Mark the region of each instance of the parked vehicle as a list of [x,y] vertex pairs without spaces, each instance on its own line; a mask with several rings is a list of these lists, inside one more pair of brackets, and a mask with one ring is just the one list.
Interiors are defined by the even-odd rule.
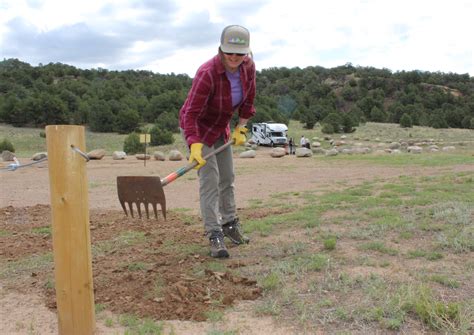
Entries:
[[283,146],[287,144],[287,135],[288,127],[284,124],[280,123],[266,122],[261,123],[254,123],[252,126],[252,140],[258,145],[278,146],[279,145]]

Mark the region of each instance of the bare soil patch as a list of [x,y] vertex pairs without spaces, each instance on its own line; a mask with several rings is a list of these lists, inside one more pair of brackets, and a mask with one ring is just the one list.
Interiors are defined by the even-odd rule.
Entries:
[[[199,226],[185,226],[179,216],[171,213],[167,221],[145,220],[126,218],[121,211],[103,211],[93,210],[90,218],[92,243],[98,250],[107,248],[107,252],[96,251],[93,262],[93,272],[96,304],[104,304],[112,311],[118,313],[129,313],[144,317],[151,317],[155,319],[206,320],[206,310],[227,307],[237,300],[252,300],[258,298],[261,293],[254,280],[236,276],[228,271],[219,272],[210,270],[201,265],[211,258],[202,252],[208,248]],[[0,257],[8,262],[13,262],[30,257],[44,254],[52,250],[51,234],[41,233],[41,228],[49,226],[50,207],[42,205],[21,208],[7,207],[0,210],[0,229],[9,233],[2,238]],[[46,284],[52,280],[51,267],[42,271],[27,271],[21,279],[5,284],[6,288],[16,290],[20,292],[39,291],[44,294],[47,307],[56,308],[54,288]],[[245,266],[245,261],[225,261],[225,267],[230,269]],[[186,246],[192,246],[197,252],[179,250]],[[127,242],[127,233],[133,233]]]

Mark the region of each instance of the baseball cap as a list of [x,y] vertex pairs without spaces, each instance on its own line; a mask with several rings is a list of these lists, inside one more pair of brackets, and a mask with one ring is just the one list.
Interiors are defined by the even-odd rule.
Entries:
[[249,43],[250,41],[250,36],[249,31],[245,28],[241,26],[237,25],[231,25],[224,28],[221,35],[221,42],[220,49],[225,53],[235,53],[248,54],[250,51]]

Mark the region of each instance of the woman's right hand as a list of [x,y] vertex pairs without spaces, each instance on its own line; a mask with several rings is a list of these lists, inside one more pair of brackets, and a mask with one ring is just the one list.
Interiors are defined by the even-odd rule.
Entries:
[[207,163],[206,162],[202,157],[202,150],[203,144],[201,143],[192,143],[190,149],[191,153],[190,151],[189,163],[191,163],[195,161],[199,164],[194,169],[198,170],[203,166]]

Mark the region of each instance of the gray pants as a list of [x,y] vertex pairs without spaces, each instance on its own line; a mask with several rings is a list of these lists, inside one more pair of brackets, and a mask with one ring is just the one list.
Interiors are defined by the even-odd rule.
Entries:
[[[209,238],[211,231],[220,231],[223,223],[226,223],[234,219],[236,215],[236,209],[234,193],[234,174],[232,146],[229,146],[221,152],[207,159],[205,165],[198,170],[200,185],[199,189],[201,214],[203,219],[205,231]],[[224,140],[221,136],[211,148],[204,143],[202,150],[203,157],[213,150],[224,144]]]

